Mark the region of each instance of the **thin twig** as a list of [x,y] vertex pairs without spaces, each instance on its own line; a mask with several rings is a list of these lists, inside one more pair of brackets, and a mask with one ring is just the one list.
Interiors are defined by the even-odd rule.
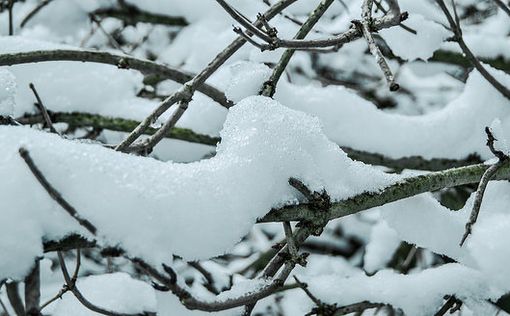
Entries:
[[34,266],[29,273],[25,278],[24,283],[25,287],[24,291],[25,297],[25,308],[27,315],[40,315],[40,306],[39,308],[41,294],[40,289],[40,267],[39,258],[36,258]]
[[219,293],[214,284],[214,279],[211,273],[204,268],[200,263],[196,261],[191,261],[193,262],[188,262],[189,265],[197,270],[197,271],[201,273],[205,280],[205,282],[204,286],[212,293],[216,295],[220,294]]
[[[273,97],[276,90],[276,86],[284,71],[293,55],[295,50],[291,49],[287,49],[282,55],[280,59],[274,68],[270,77],[263,85],[259,94],[266,96]],[[294,37],[295,40],[304,39],[308,33],[312,30],[313,27],[324,14],[334,1],[332,0],[322,0],[316,8],[310,15],[306,21],[302,25],[299,30]]]
[[509,157],[502,152],[494,148],[494,143],[496,140],[491,131],[487,126],[485,130],[487,135],[487,145],[491,151],[498,159],[498,161],[490,166],[484,173],[481,179],[476,192],[473,205],[469,219],[466,224],[465,231],[460,243],[460,246],[462,246],[472,231],[472,226],[476,223],[480,210],[486,188],[489,182],[493,177],[498,170],[509,160]]
[[[395,91],[399,89],[399,85],[395,81],[394,76],[386,60],[381,51],[377,45],[374,38],[372,34],[372,26],[373,20],[372,16],[373,0],[364,0],[362,7],[362,19],[361,23],[356,24],[361,28],[363,35],[367,42],[371,53],[375,58],[377,63],[382,71],[384,75],[389,86],[390,91]],[[397,16],[401,16],[399,11]]]
[[292,233],[292,229],[290,223],[291,222],[285,221],[283,224],[285,234],[288,247],[289,248],[289,252],[292,258],[297,258],[298,256],[298,249],[293,237]]
[[1,299],[0,300],[0,305],[4,311],[5,316],[10,316],[10,314],[7,309],[7,308]]
[[308,284],[304,283],[299,280],[297,276],[294,276],[294,278],[299,287],[303,290],[308,297],[318,306],[323,304],[321,300],[319,300],[316,296],[312,294],[308,288]]
[[434,315],[435,316],[443,316],[447,314],[448,312],[451,314],[455,313],[458,309],[459,310],[462,305],[462,301],[458,300],[454,295],[451,295],[442,306]]
[[73,280],[69,274],[62,254],[59,250],[57,253],[62,272],[67,286],[81,304],[85,307],[92,311],[103,315],[112,316],[142,316],[155,315],[155,313],[151,312],[133,313],[135,314],[122,313],[114,312],[97,306],[86,299],[78,289],[76,286],[76,280]]
[[59,132],[55,129],[48,113],[33,83],[30,83],[29,86],[33,93],[36,98],[37,102],[35,104],[39,111],[42,115],[44,119],[46,125],[50,130],[53,133],[59,134]]
[[[295,50],[316,50],[319,48],[329,48],[321,51],[325,52],[330,51],[335,51],[344,44],[352,41],[363,36],[363,32],[357,27],[351,27],[350,29],[333,37],[313,40],[308,40],[296,39],[288,40],[275,37],[270,37],[266,34],[258,37],[268,43],[260,45],[262,50],[274,50],[278,48],[291,48]],[[407,19],[408,15],[406,12],[396,15],[392,14],[388,14],[380,18],[374,19],[371,24],[371,31],[374,32],[386,28],[399,25],[403,20]]]
[[54,0],[43,0],[38,4],[25,16],[20,24],[20,26],[21,28],[25,26],[38,12]]
[[17,316],[25,316],[25,310],[23,302],[19,294],[18,283],[19,282],[11,282],[6,284],[6,288],[7,296],[12,307],[14,311]]
[[15,1],[13,0],[8,0],[8,7],[9,25],[9,36],[10,36],[14,35],[13,20],[13,8]]
[[54,200],[72,217],[82,226],[92,234],[95,235],[98,229],[90,222],[86,219],[82,218],[81,216],[72,205],[70,205],[54,187],[50,184],[46,178],[35,164],[31,157],[27,149],[23,148],[19,148],[19,153],[35,177],[48,194]]
[[492,0],[507,14],[510,18],[510,8],[501,0]]
[[90,13],[89,16],[91,20],[92,21],[97,25],[99,30],[105,35],[109,43],[115,48],[119,50],[123,53],[126,53],[122,48],[115,38],[113,38],[111,34],[103,28],[103,27],[100,20],[92,13]]

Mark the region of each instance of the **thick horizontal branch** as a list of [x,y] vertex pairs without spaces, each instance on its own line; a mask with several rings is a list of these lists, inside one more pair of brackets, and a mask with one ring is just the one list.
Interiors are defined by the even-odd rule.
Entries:
[[[59,112],[53,112],[49,111],[50,120],[54,123],[67,123],[71,127],[80,128],[89,127],[121,132],[131,132],[139,123],[138,121],[119,118],[114,118],[93,114],[75,112],[71,113]],[[168,138],[181,140],[189,142],[215,146],[221,140],[218,138],[209,136],[209,135],[200,134],[196,133],[189,129],[183,128],[174,128],[167,133],[166,137]],[[44,119],[42,115],[38,114],[26,115],[15,120],[21,124],[28,125],[40,123],[44,123]],[[156,132],[156,128],[148,128],[144,134],[151,135]]]
[[[189,73],[164,65],[148,60],[144,60],[125,55],[120,55],[107,52],[65,49],[58,49],[56,50],[40,50],[25,52],[6,54],[0,54],[0,66],[8,66],[21,64],[56,61],[71,61],[90,62],[114,65],[121,69],[132,69],[137,70],[144,74],[157,74],[179,83],[183,84],[194,78],[194,74]],[[215,101],[227,108],[232,106],[233,102],[227,99],[223,92],[207,84],[203,84],[197,87],[197,90],[208,96]]]
[[[408,178],[405,179],[385,188],[378,192],[371,192],[363,193],[348,199],[332,203],[332,207],[326,212],[319,214],[313,210],[306,204],[294,205],[272,210],[265,216],[258,221],[261,222],[304,221],[330,220],[342,217],[375,207],[424,193],[466,184],[478,183],[489,166],[482,164],[451,169]],[[497,171],[493,178],[495,180],[501,180],[510,179],[510,163],[507,163]]]

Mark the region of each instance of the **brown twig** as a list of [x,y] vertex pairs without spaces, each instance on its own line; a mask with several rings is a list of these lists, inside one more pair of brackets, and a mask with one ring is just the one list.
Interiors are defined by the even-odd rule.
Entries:
[[13,20],[13,9],[15,1],[16,0],[8,0],[7,9],[8,7],[9,25],[9,36],[10,36],[14,35]]
[[510,8],[501,0],[492,0],[507,14],[510,18]]
[[[374,38],[372,34],[372,26],[373,20],[372,16],[373,0],[364,0],[362,7],[362,21],[355,23],[361,30],[365,39],[366,39],[371,54],[375,57],[376,61],[383,73],[389,86],[390,91],[395,91],[399,89],[399,85],[395,81],[394,76],[386,60],[381,51],[377,45]],[[394,13],[396,16],[400,16],[400,12]]]
[[38,12],[54,0],[43,0],[38,4],[25,16],[20,24],[20,27],[24,27]]
[[59,134],[59,132],[55,129],[48,113],[33,83],[30,83],[29,86],[33,93],[36,98],[37,102],[35,104],[39,111],[42,115],[44,119],[46,125],[50,130],[53,133]]
[[40,289],[40,266],[39,259],[36,259],[34,266],[29,273],[25,278],[24,283],[25,287],[24,291],[25,297],[25,308],[27,315],[40,315],[40,306],[39,308],[41,294]]
[[28,151],[24,148],[20,148],[19,153],[35,177],[51,198],[57,202],[62,208],[82,226],[92,234],[95,235],[98,229],[90,222],[86,219],[82,218],[81,216],[72,205],[70,205],[54,187],[50,184],[46,178],[35,164],[30,155]]
[[19,282],[11,282],[6,284],[6,288],[7,296],[12,307],[14,311],[17,316],[25,316],[25,310],[23,302],[19,294],[18,283]]
[[458,300],[455,296],[451,295],[452,296],[448,296],[448,298],[446,301],[442,306],[434,315],[435,316],[442,316],[449,312],[451,314],[452,314],[459,310],[462,305],[462,301]]
[[460,246],[462,246],[472,231],[472,226],[476,223],[480,210],[486,188],[489,182],[493,177],[496,172],[508,161],[509,157],[501,151],[495,149],[494,144],[496,140],[492,132],[488,126],[485,130],[487,135],[487,145],[491,151],[498,159],[498,161],[490,166],[484,173],[479,183],[475,196],[470,216],[468,221],[466,224],[465,231],[460,243]]
[[[67,269],[62,253],[59,251],[57,253],[62,272],[66,283],[67,288],[71,291],[79,302],[88,309],[92,311],[103,315],[112,316],[153,316],[157,315],[153,312],[146,312],[130,314],[126,313],[120,313],[111,311],[97,306],[86,299],[79,290],[76,286],[76,279],[72,279]],[[77,271],[79,268],[79,263],[77,263]],[[79,255],[76,260],[79,260]]]
[[[8,54],[0,54],[0,66],[8,66],[20,64],[44,62],[57,61],[68,61],[91,62],[113,65],[120,69],[132,69],[137,70],[144,74],[155,74],[165,79],[169,79],[179,83],[183,84],[191,80],[195,75],[172,67],[147,60],[135,58],[131,56],[100,51],[63,49],[55,50],[39,50]],[[228,108],[233,106],[233,102],[227,99],[224,93],[213,87],[205,83],[196,87],[196,90],[206,95],[224,107]]]

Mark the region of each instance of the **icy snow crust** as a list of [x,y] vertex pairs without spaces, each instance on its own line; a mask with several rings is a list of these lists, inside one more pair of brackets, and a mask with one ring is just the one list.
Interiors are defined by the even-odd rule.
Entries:
[[[0,252],[12,254],[0,262],[0,279],[8,276],[21,277],[31,265],[32,258],[41,254],[41,237],[58,238],[74,231],[84,232],[44,191],[19,156],[18,149],[25,146],[35,162],[55,188],[86,218],[96,225],[104,240],[116,241],[132,255],[142,257],[156,264],[170,259],[172,254],[178,254],[190,260],[208,258],[222,254],[250,230],[256,219],[274,207],[297,202],[300,197],[287,183],[290,176],[302,179],[314,190],[326,189],[334,199],[342,199],[364,191],[377,190],[395,181],[395,176],[387,175],[361,163],[352,161],[323,134],[318,120],[304,113],[291,110],[268,98],[250,96],[231,109],[221,133],[222,141],[218,146],[216,156],[210,159],[188,164],[169,163],[114,152],[99,146],[61,139],[57,136],[22,127],[0,127],[0,145],[3,153],[0,159],[0,200],[3,204],[0,220],[5,226],[1,233]],[[18,240],[21,233],[25,238]]]

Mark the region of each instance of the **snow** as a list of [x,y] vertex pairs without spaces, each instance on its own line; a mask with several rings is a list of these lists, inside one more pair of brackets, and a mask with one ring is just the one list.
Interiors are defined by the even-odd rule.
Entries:
[[[378,168],[351,161],[338,146],[346,146],[395,158],[414,156],[459,159],[475,153],[489,164],[495,161],[486,146],[485,126],[493,128],[497,148],[509,153],[510,105],[476,70],[469,73],[459,67],[426,61],[439,49],[462,53],[456,43],[445,41],[450,35],[445,17],[433,1],[398,0],[402,11],[410,12],[403,24],[417,31],[416,36],[398,26],[378,32],[395,55],[408,62],[388,60],[402,89],[390,94],[381,72],[362,39],[344,45],[338,52],[323,54],[297,51],[279,82],[274,100],[256,96],[284,49],[263,52],[247,43],[206,81],[237,103],[229,111],[198,92],[177,126],[222,139],[216,147],[169,139],[162,140],[149,158],[114,152],[98,143],[120,143],[126,133],[102,131],[97,143],[68,139],[86,133],[83,129],[62,138],[33,127],[0,126],[0,278],[23,279],[37,257],[45,256],[41,261],[43,299],[53,296],[62,287],[62,277],[54,262],[54,253],[43,254],[42,240],[57,240],[73,232],[92,238],[41,187],[18,154],[19,147],[27,148],[39,168],[65,199],[98,228],[98,244],[123,247],[129,256],[140,256],[158,268],[163,261],[176,269],[180,285],[189,284],[190,293],[205,301],[221,301],[255,291],[270,280],[250,280],[238,273],[284,237],[280,223],[253,226],[257,220],[271,209],[304,201],[304,197],[286,183],[289,177],[297,177],[314,190],[325,190],[337,201],[364,192],[375,192],[415,172],[405,170],[402,175],[387,174]],[[488,185],[477,223],[463,247],[458,246],[473,204],[473,194],[461,210],[453,212],[436,201],[438,194],[424,194],[329,222],[323,234],[310,242],[353,250],[347,257],[311,253],[306,267],[297,267],[294,272],[321,301],[342,305],[366,301],[389,303],[411,315],[433,315],[444,302],[444,295],[454,294],[463,301],[462,315],[496,315],[492,302],[510,291],[508,240],[510,236],[510,183],[496,180]],[[169,95],[181,86],[167,79],[154,87],[144,87],[142,73],[101,64],[72,62],[48,62],[0,68],[0,116],[38,114],[29,85],[33,81],[46,107],[51,111],[95,113],[103,116],[142,120],[161,100],[139,97],[140,89],[149,89],[159,96]],[[140,58],[154,59],[186,71],[199,72],[237,36],[231,28],[238,24],[214,2],[199,0],[125,0],[140,9],[159,14],[184,17],[189,25],[180,28],[142,23],[127,25],[115,18],[102,18],[100,27],[120,40],[123,50]],[[54,0],[21,29],[18,24],[39,2],[35,0],[16,2],[13,17],[16,36],[0,37],[0,54],[52,49],[97,49],[123,53],[110,47],[108,38],[86,14],[118,3],[112,0]],[[158,315],[204,315],[209,313],[187,310],[173,294],[154,291],[122,258],[112,258],[113,268],[124,272],[104,274],[105,266],[84,256],[78,287],[93,304],[120,312],[158,311]],[[462,18],[470,5],[488,11],[462,20],[464,40],[477,56],[510,61],[510,21],[504,11],[490,7],[494,3],[471,0],[458,0],[457,5]],[[330,37],[349,28],[352,20],[361,18],[360,0],[335,1],[310,34],[309,39]],[[253,314],[303,315],[310,311],[314,303],[298,288],[260,301]],[[416,245],[420,254],[406,276],[386,269],[402,241]],[[54,315],[92,315],[69,293],[44,311]],[[280,14],[270,21],[281,38],[293,38],[300,25]],[[250,19],[269,8],[265,1],[227,1]],[[300,0],[285,10],[285,14],[302,23],[318,2]],[[233,287],[217,296],[207,291],[203,274],[189,267],[186,260],[197,260],[212,276],[217,290]],[[504,86],[510,86],[509,74],[484,65]],[[397,106],[381,110],[365,98],[388,99]],[[218,314],[239,315],[243,307]],[[153,124],[159,126],[176,106]],[[0,21],[7,22],[8,11],[0,12]],[[445,265],[440,255],[456,261]],[[357,90],[335,86],[344,82]],[[1,301],[7,302],[4,289],[0,289]],[[7,26],[0,33],[7,36]]]
[[[156,311],[157,302],[154,289],[148,283],[131,278],[127,273],[112,273],[79,278],[77,282],[77,287],[86,299],[95,305],[104,309],[111,310],[120,313],[133,313],[152,312]],[[69,292],[58,302],[52,315],[57,316],[66,316],[70,315],[77,316],[94,316],[102,314],[93,312],[85,307]]]
[[[408,116],[380,111],[371,103],[365,100],[346,88],[329,86],[324,88],[312,85],[299,86],[283,82],[279,85],[275,98],[287,106],[313,115],[319,118],[324,126],[325,134],[333,141],[340,145],[377,153],[396,158],[414,156],[421,156],[427,159],[438,158],[462,159],[475,152],[485,159],[493,156],[485,146],[486,138],[484,130],[496,118],[500,118],[504,137],[510,137],[510,101],[498,92],[476,71],[472,71],[464,87],[463,92],[443,109],[420,116]],[[505,85],[510,85],[510,75],[485,65],[493,76]],[[442,131],[434,134],[430,131]]]
[[[48,235],[54,238],[82,229],[52,201],[30,173],[16,152],[22,146],[26,148],[47,178],[82,215],[96,225],[104,243],[117,243],[134,256],[140,256],[154,263],[169,261],[172,254],[177,254],[189,260],[209,258],[224,253],[245,235],[257,219],[274,207],[297,202],[301,197],[286,182],[291,176],[301,179],[314,190],[326,189],[333,199],[341,199],[366,191],[375,191],[394,182],[396,178],[349,159],[339,148],[325,137],[318,120],[304,113],[291,110],[266,97],[248,97],[230,111],[221,134],[222,139],[213,158],[189,164],[165,163],[154,160],[115,152],[99,146],[64,140],[56,136],[21,127],[0,127],[0,145],[4,152],[0,169],[0,197],[6,210],[2,212],[0,220],[6,223],[22,222],[30,226],[20,231],[16,224],[2,231],[0,246],[7,253],[16,251],[28,257],[40,254],[40,239]],[[2,261],[0,279],[6,276],[19,277],[29,268],[30,259],[14,266],[11,262]],[[15,237],[22,232],[26,235],[23,242],[31,243],[30,247],[19,247]],[[22,194],[30,194],[32,199],[20,201]],[[14,171],[19,177],[8,177]],[[200,234],[196,234],[196,227],[200,227]]]
[[13,115],[15,103],[14,96],[16,88],[16,83],[15,78],[11,72],[7,70],[0,69],[0,115],[8,116]]
[[303,280],[309,285],[308,289],[320,299],[326,303],[337,303],[342,306],[365,301],[390,304],[394,307],[402,309],[406,315],[425,316],[433,315],[444,304],[443,296],[455,293],[456,297],[463,301],[479,303],[486,299],[497,299],[503,292],[487,285],[482,275],[474,270],[455,263],[432,268],[408,275],[402,275],[390,270],[383,270],[370,277],[359,273],[346,278],[333,275],[327,275]]
[[445,255],[482,274],[486,283],[504,292],[510,291],[507,277],[510,273],[507,263],[510,258],[510,253],[506,243],[510,229],[510,216],[507,211],[510,200],[508,193],[510,189],[510,183],[503,181],[491,181],[487,187],[477,221],[463,248],[459,246],[467,222],[473,205],[474,193],[460,211],[451,211],[440,205],[437,201],[427,194],[388,204],[380,208],[383,217],[390,227],[394,228],[398,233],[399,237],[406,241],[428,249],[436,253]]
[[439,24],[429,20],[418,14],[411,14],[405,22],[406,26],[414,30],[418,34],[414,34],[403,28],[399,27],[384,29],[379,32],[394,53],[398,56],[406,60],[412,61],[418,59],[426,60],[430,58],[436,50],[440,48],[444,40],[450,36],[450,32]]
[[370,238],[370,242],[366,247],[366,252],[364,256],[364,269],[369,273],[373,273],[385,267],[391,260],[394,254],[401,242],[397,235],[396,231],[389,227],[385,221],[381,221],[373,226]]

